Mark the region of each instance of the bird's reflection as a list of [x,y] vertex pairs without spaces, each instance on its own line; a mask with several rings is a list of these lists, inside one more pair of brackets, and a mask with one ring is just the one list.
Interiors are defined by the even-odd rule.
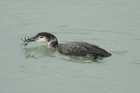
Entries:
[[[88,63],[95,62],[92,57],[84,57],[74,56],[61,54],[57,52],[52,48],[47,47],[46,45],[42,45],[42,46],[31,47],[29,48],[25,47],[23,48],[24,52],[25,58],[30,58],[37,59],[45,57],[54,57],[58,59],[61,59],[65,61],[75,62],[78,63],[78,62],[83,63]],[[97,62],[99,62],[98,60]]]
[[44,57],[54,57],[55,50],[50,48],[46,47],[46,45],[41,45],[43,46],[39,46],[27,48],[25,47],[23,48],[24,52],[25,58],[32,58],[36,59]]
[[78,56],[70,56],[64,57],[65,56],[61,57],[62,60],[63,58],[63,60],[77,63],[87,63],[98,62],[100,61],[94,61],[92,57],[88,57]]

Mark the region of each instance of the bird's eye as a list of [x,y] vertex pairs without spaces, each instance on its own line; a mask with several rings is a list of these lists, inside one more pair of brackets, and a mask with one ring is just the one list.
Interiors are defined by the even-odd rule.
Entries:
[[41,35],[40,38],[43,38]]

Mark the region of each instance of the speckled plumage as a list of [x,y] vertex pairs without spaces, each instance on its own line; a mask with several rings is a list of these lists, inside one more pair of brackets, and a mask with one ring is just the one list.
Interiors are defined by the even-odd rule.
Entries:
[[55,47],[57,51],[61,53],[70,55],[83,56],[87,56],[88,55],[96,57],[95,58],[99,56],[102,57],[108,57],[112,55],[106,51],[103,49],[102,49],[95,45],[84,42],[70,42],[68,43],[64,43],[60,44]]

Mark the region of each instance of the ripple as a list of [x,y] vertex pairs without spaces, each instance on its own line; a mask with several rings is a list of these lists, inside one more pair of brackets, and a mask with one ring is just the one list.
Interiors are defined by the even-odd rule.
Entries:
[[28,48],[25,47],[23,48],[24,52],[25,58],[31,58],[36,59],[44,57],[54,57],[54,50],[50,48],[46,47],[46,45],[41,45],[43,46],[32,47]]

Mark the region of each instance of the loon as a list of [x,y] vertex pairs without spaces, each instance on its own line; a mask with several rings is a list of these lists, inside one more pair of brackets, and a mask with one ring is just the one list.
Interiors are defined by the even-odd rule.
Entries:
[[49,44],[47,45],[53,48],[57,51],[63,54],[69,55],[80,56],[89,56],[93,57],[94,61],[95,60],[99,57],[103,57],[102,58],[106,57],[110,57],[112,54],[107,52],[107,51],[95,45],[85,42],[79,41],[75,42],[71,42],[58,44],[58,40],[57,39],[53,34],[46,32],[43,32],[39,33],[35,36],[31,38],[28,38],[28,42],[36,41],[37,42],[44,42]]

